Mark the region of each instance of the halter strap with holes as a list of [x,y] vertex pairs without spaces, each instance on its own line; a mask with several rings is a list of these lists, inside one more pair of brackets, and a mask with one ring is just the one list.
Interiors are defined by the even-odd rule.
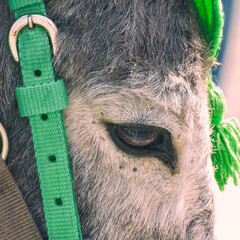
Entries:
[[48,34],[52,41],[54,52],[56,51],[56,45],[55,36],[57,31],[53,22],[46,18],[45,6],[42,0],[9,0],[10,9],[14,11],[15,17],[17,20],[10,31],[9,40],[11,50],[15,60],[18,61],[18,54],[22,73],[23,86],[16,88],[16,95],[21,116],[27,116],[30,122],[38,171],[47,229],[49,239],[65,239],[78,240],[82,238],[77,207],[74,192],[66,138],[63,118],[61,110],[68,105],[66,92],[63,80],[55,79],[55,73],[51,62],[52,58],[51,50],[48,38]]

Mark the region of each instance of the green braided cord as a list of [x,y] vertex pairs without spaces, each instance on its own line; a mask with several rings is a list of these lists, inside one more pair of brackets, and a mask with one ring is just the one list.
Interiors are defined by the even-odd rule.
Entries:
[[43,113],[56,111],[57,110],[61,110],[67,108],[68,104],[66,91],[64,82],[62,79],[55,82],[45,83],[27,87],[16,87],[16,96],[18,104],[19,111],[21,116],[30,116]]
[[[71,171],[68,154],[67,143],[62,112],[56,109],[55,103],[59,100],[64,108],[67,104],[66,99],[62,100],[55,98],[53,95],[63,91],[62,87],[55,93],[52,86],[62,82],[55,82],[54,72],[51,61],[51,51],[46,30],[39,26],[35,26],[33,30],[29,30],[26,26],[19,34],[18,39],[18,48],[23,81],[23,86],[17,90],[20,97],[20,108],[23,108],[21,101],[24,96],[23,92],[25,91],[34,95],[33,89],[39,88],[42,92],[35,96],[32,96],[32,100],[39,108],[36,115],[31,115],[35,110],[30,110],[29,116],[39,177],[47,229],[49,239],[59,240],[63,239],[76,240],[82,239],[81,231],[76,201],[74,193]],[[19,3],[34,4],[23,7],[15,11],[15,17],[18,18],[25,14],[33,14],[31,13],[46,15],[43,2],[36,4],[35,0],[24,1],[20,0],[13,4],[14,0],[9,0],[10,6],[15,6]],[[41,106],[36,103],[37,98],[44,99]],[[45,108],[44,104],[48,104],[47,108],[52,112],[45,112]],[[28,106],[32,107],[31,103],[24,103]],[[49,88],[51,96],[47,96]],[[65,99],[66,94],[61,93]]]
[[222,120],[225,111],[224,98],[223,94],[220,88],[215,86],[209,76],[208,80],[209,90],[209,102],[211,118],[211,123],[213,130],[211,135],[213,147],[213,151],[211,156],[213,165],[215,169],[215,178],[219,186],[220,190],[224,190],[224,185],[227,184],[227,181],[230,176],[233,178],[235,186],[238,184],[237,177],[240,177],[240,130],[238,121],[234,118],[225,120]]
[[211,56],[216,57],[220,48],[221,41],[223,32],[223,27],[224,17],[223,8],[221,0],[192,0],[195,4],[198,13],[200,25],[202,32],[206,41],[209,45],[211,49]]

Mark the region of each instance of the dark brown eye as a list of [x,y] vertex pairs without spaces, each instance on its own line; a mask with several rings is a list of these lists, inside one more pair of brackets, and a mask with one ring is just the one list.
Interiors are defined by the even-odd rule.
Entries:
[[112,124],[108,123],[107,125],[109,133],[113,141],[118,148],[123,151],[129,154],[139,157],[148,156],[152,156],[157,158],[163,162],[170,167],[171,171],[174,172],[176,164],[176,156],[174,146],[173,146],[171,133],[166,129],[161,128],[153,126],[146,125],[132,124]]
[[170,132],[166,129],[153,126],[136,124],[114,124],[108,123],[107,125],[109,133],[113,141],[118,148],[127,153],[133,155],[137,157],[152,156],[157,158],[169,167],[172,173],[174,173],[177,161],[175,150],[172,141],[172,137]]
[[128,144],[133,146],[140,147],[146,146],[154,142],[158,136],[158,132],[153,128],[134,127],[120,127],[120,125],[117,129],[117,133],[119,137],[120,138]]
[[146,155],[151,155],[157,152],[162,148],[164,140],[163,133],[159,128],[151,126],[139,125],[131,124],[123,125],[119,125],[109,124],[108,129],[113,140],[118,147],[122,150],[133,155],[141,156]]

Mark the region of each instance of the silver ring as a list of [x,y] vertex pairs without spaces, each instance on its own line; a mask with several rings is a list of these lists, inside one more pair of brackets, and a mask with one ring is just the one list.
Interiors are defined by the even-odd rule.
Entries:
[[36,15],[27,15],[23,16],[16,21],[11,28],[9,34],[9,46],[14,59],[17,63],[19,60],[17,48],[17,38],[18,34],[23,27],[28,26],[30,30],[33,30],[35,24],[39,25],[45,28],[47,31],[51,39],[53,48],[53,52],[55,55],[56,51],[56,35],[58,30],[57,29],[55,25],[51,20],[46,17],[39,15],[34,14]]

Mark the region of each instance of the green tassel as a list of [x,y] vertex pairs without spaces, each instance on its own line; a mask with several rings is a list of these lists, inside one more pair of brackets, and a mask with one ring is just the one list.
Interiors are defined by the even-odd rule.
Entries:
[[238,183],[238,177],[240,177],[240,142],[240,130],[238,121],[234,118],[225,120],[222,120],[225,111],[224,98],[222,91],[214,85],[209,76],[208,80],[209,90],[209,100],[211,119],[211,123],[213,130],[211,137],[212,139],[213,148],[212,157],[211,155],[213,165],[215,169],[215,178],[219,186],[220,190],[224,191],[224,185],[227,184],[227,181],[230,176],[232,177],[235,185],[239,184]]
[[[213,130],[211,137],[213,146],[212,159],[213,166],[215,167],[215,178],[221,190],[224,190],[224,186],[230,176],[232,177],[236,186],[238,183],[238,178],[240,170],[239,150],[240,146],[240,138],[239,140],[240,132],[239,125],[236,119],[231,119],[222,121],[224,112],[225,112],[224,97],[220,89],[214,85],[209,75],[207,79],[209,88],[209,103],[211,118],[211,126]],[[221,0],[193,0],[198,14],[200,27],[206,42],[210,50],[210,56],[214,58],[216,57],[219,50],[222,37],[223,29],[224,15]]]

